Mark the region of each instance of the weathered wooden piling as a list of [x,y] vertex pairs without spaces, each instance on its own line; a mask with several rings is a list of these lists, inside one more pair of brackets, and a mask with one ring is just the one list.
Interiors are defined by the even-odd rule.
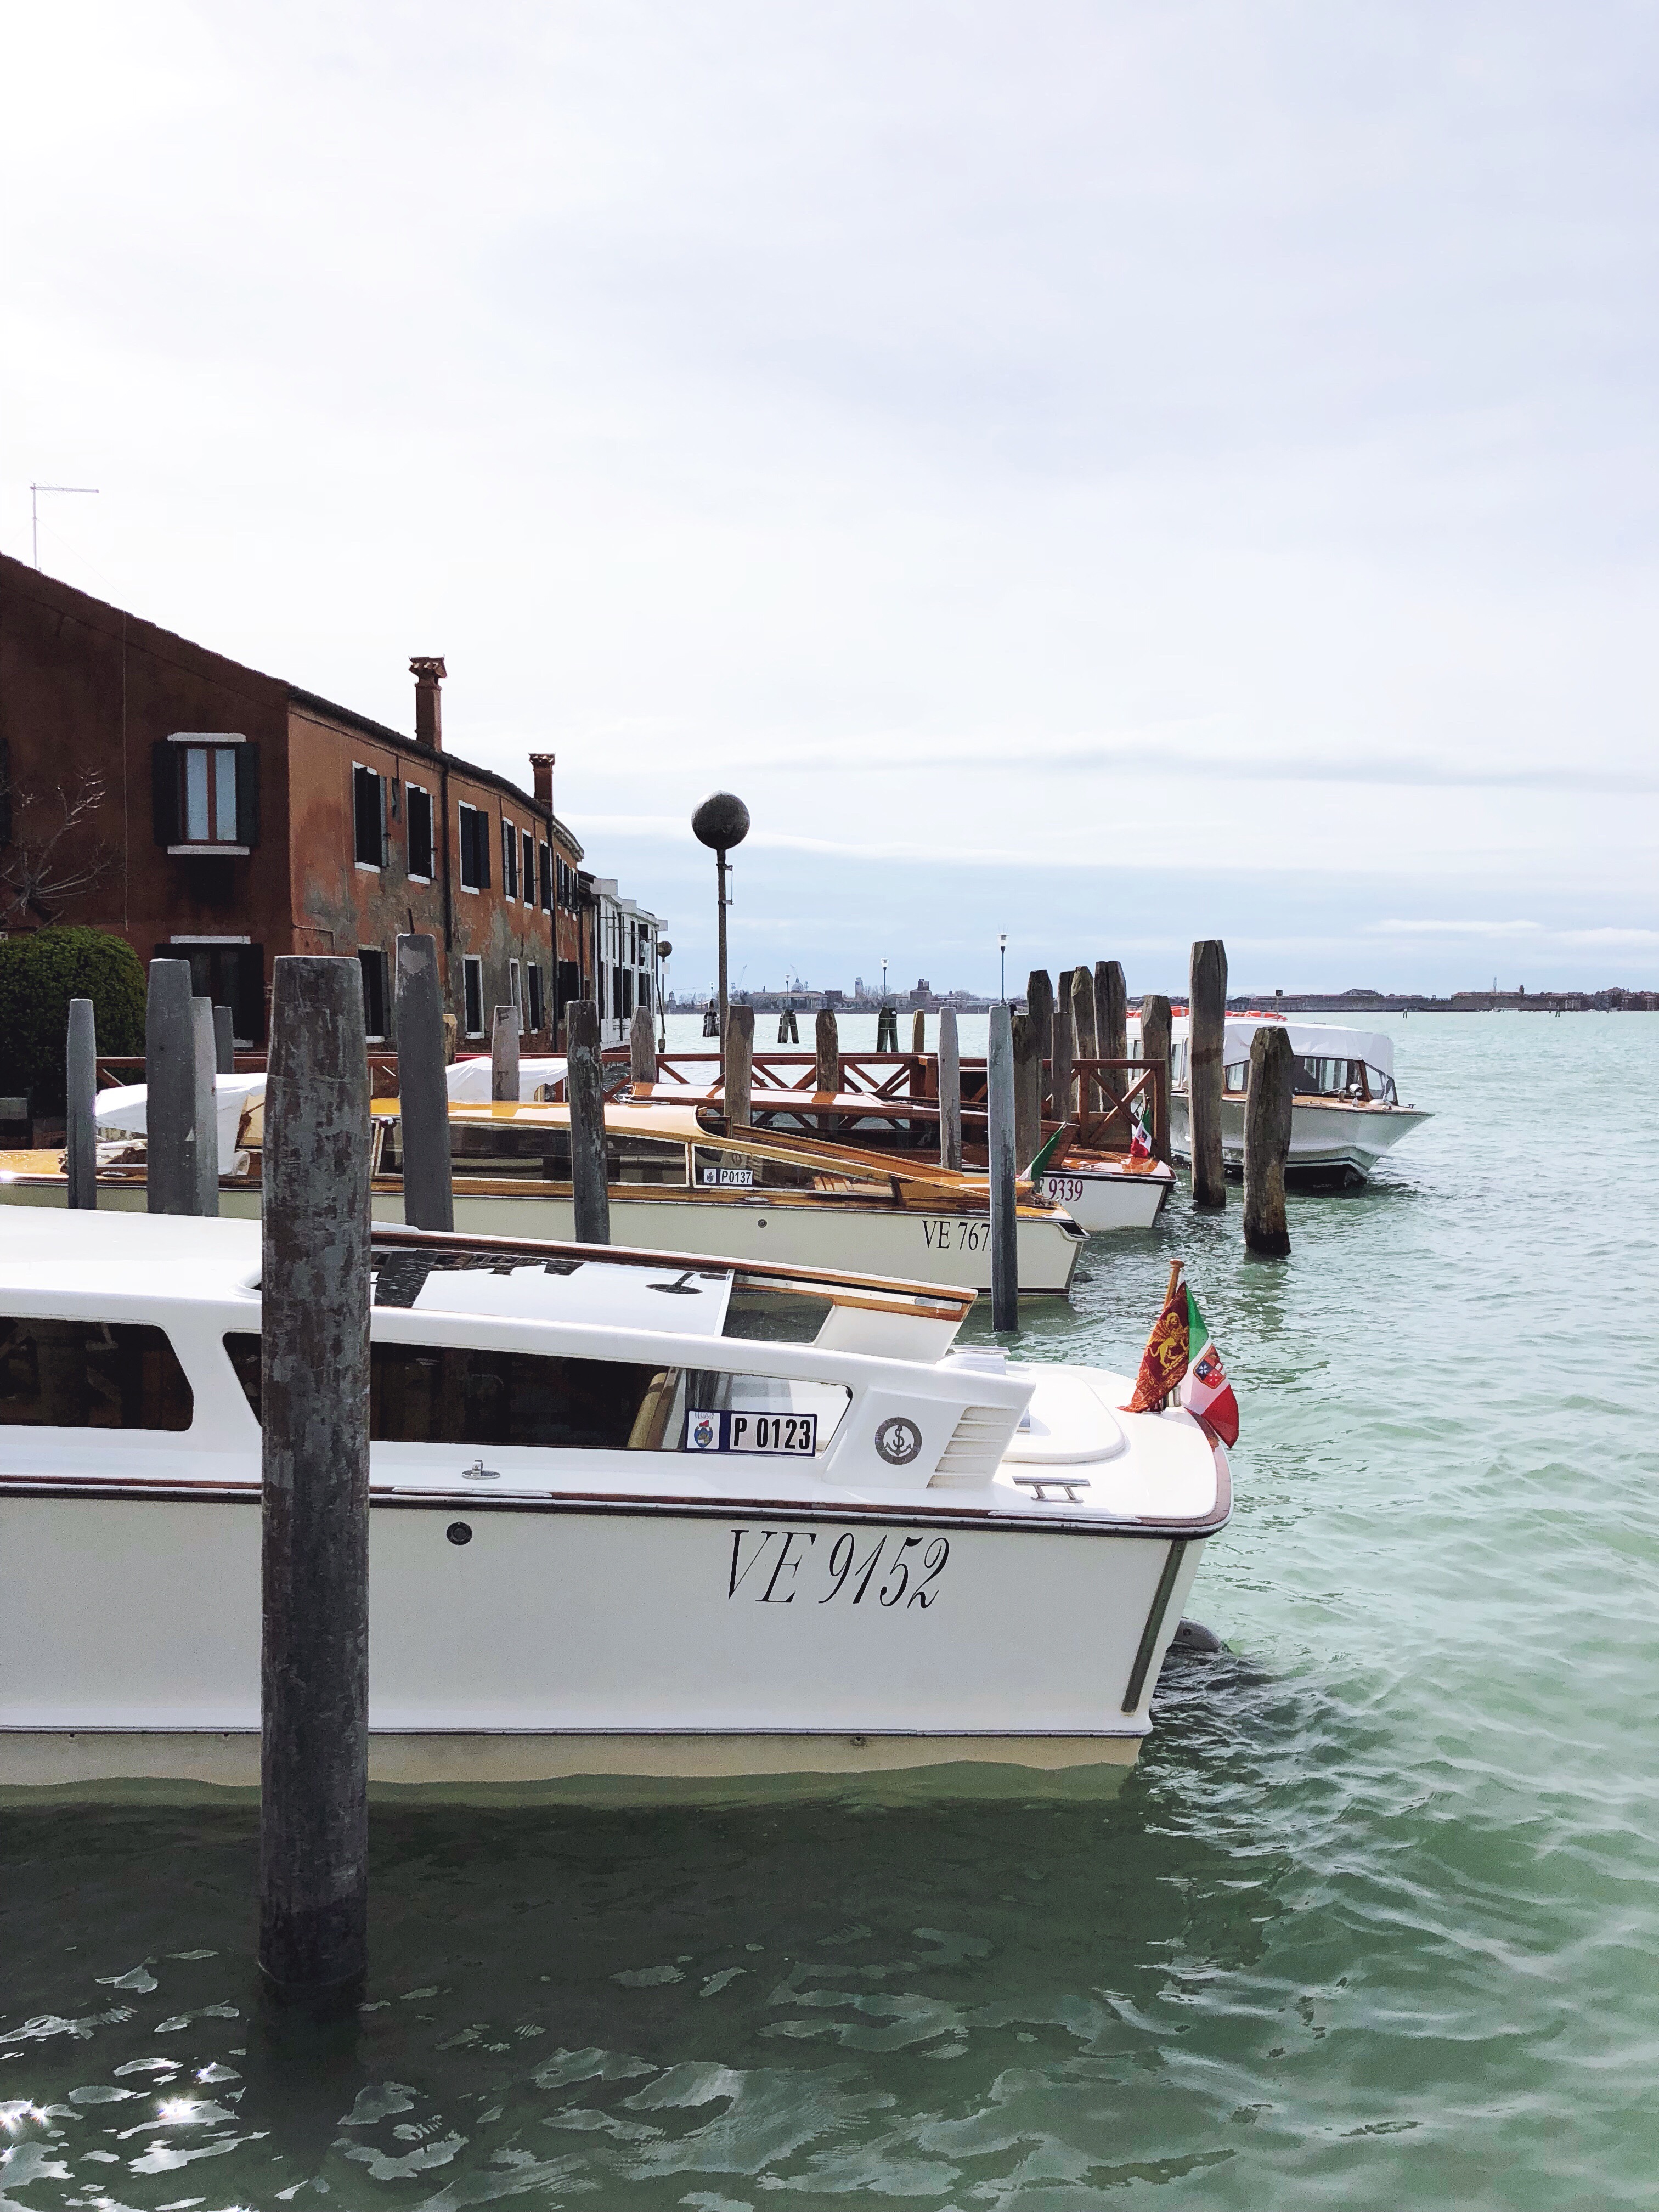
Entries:
[[1170,1161],[1169,1106],[1169,1076],[1170,1059],[1171,1016],[1169,999],[1158,994],[1147,994],[1141,1001],[1141,1058],[1155,1068],[1152,1107],[1152,1140],[1155,1157],[1167,1165]]
[[1015,1154],[1018,1174],[1024,1176],[1041,1146],[1042,1074],[1039,1024],[1029,1014],[1013,1014],[1011,1024],[1014,1083]]
[[1243,1235],[1248,1249],[1262,1256],[1287,1257],[1291,1249],[1286,1212],[1285,1172],[1291,1143],[1295,1059],[1287,1030],[1280,1024],[1263,1024],[1252,1040],[1248,1091],[1245,1103]]
[[216,1073],[220,1075],[234,1073],[234,1044],[233,1010],[228,1006],[216,1003],[212,1008],[212,1016],[216,1055]]
[[817,1012],[815,1026],[816,1066],[815,1088],[819,1092],[839,1093],[842,1081],[837,1018],[833,1011],[826,1008]]
[[1056,997],[1053,1019],[1050,1092],[1052,1118],[1067,1122],[1076,1118],[1073,1100],[1074,1032],[1069,980],[1071,972],[1066,970],[1061,979],[1063,988]]
[[1189,1043],[1187,1076],[1193,1204],[1202,1208],[1224,1208],[1226,1194],[1221,1121],[1227,965],[1222,940],[1197,940],[1192,945],[1189,988]]
[[189,962],[155,958],[149,963],[147,994],[145,1048],[147,1097],[146,1176],[149,1212],[192,1215],[198,1209],[194,1018]]
[[655,1025],[649,1010],[642,1006],[635,1008],[631,1020],[629,1040],[631,1083],[637,1085],[654,1085],[657,1074],[657,1054]]
[[66,1152],[67,1204],[70,1209],[94,1209],[97,1206],[95,1099],[96,1091],[96,1043],[94,1004],[90,999],[76,998],[70,1001],[66,1037]]
[[1016,1194],[1015,1083],[1011,1011],[1005,1001],[990,1008],[988,1052],[988,1105],[993,1328],[1000,1334],[1018,1328],[1018,1219]]
[[963,1165],[963,1135],[960,1059],[957,1009],[948,1006],[942,1009],[939,1017],[938,1081],[941,1166],[959,1172]]
[[259,1966],[280,1996],[313,2002],[349,2002],[367,1965],[370,1237],[368,1083],[361,970],[356,960],[282,956],[275,963],[263,1158],[262,1358],[262,1716]]
[[924,1010],[917,1008],[913,1014],[911,1050],[914,1054],[919,1057],[925,1056],[927,1049],[926,1031],[926,1014]]
[[399,1133],[403,1166],[404,1215],[406,1224],[428,1230],[453,1231],[454,1222],[447,1085],[445,1078],[446,1043],[435,937],[428,933],[401,934],[397,940],[397,1034],[398,1054]]
[[897,1036],[896,1009],[884,1005],[878,1010],[875,1049],[877,1053],[897,1054]]
[[602,1055],[596,1003],[585,1000],[573,1002],[568,1006],[566,1097],[568,1101],[574,1237],[578,1242],[609,1244],[610,1234]]
[[779,1044],[799,1043],[799,1029],[797,1013],[793,1006],[788,1006],[780,1013],[776,1039]]
[[[1050,1061],[1052,1056],[1054,999],[1053,984],[1047,970],[1033,970],[1029,973],[1026,996],[1026,1015],[1036,1025],[1038,1061]],[[1042,1102],[1046,1106],[1051,1095],[1045,1078],[1042,1082]]]
[[749,1127],[751,1118],[754,1017],[752,1006],[738,1006],[729,1008],[724,1059],[724,1104],[728,1129]]
[[491,1036],[491,1102],[520,1103],[520,1033],[518,1008],[505,1004],[494,1008]]
[[1121,963],[1115,960],[1095,963],[1095,999],[1099,1056],[1107,1060],[1127,1058],[1127,999],[1126,979]]
[[216,1078],[216,1040],[211,1001],[204,996],[197,996],[191,1001],[194,1062],[193,1121],[196,1133],[194,1153],[197,1202],[193,1211],[202,1217],[215,1218],[219,1213],[219,1179]]
[[[1099,1056],[1098,1035],[1092,970],[1085,965],[1073,970],[1073,1049],[1077,1059],[1088,1061]],[[1080,1119],[1091,1116],[1098,1109],[1097,1083],[1094,1079],[1079,1077],[1078,1083],[1078,1110]]]

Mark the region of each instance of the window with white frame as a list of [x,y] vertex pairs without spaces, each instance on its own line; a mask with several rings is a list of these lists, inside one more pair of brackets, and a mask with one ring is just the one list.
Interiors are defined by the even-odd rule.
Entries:
[[489,820],[486,813],[463,802],[459,805],[459,874],[461,889],[476,893],[490,887]]
[[386,779],[367,765],[353,763],[353,776],[355,860],[359,866],[383,868],[388,858]]

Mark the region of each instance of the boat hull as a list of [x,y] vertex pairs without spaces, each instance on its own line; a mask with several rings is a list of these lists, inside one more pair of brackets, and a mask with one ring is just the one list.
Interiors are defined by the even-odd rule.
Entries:
[[[836,1205],[774,1205],[624,1196],[614,1188],[609,1199],[612,1243],[629,1247],[928,1281],[986,1295],[991,1288],[989,1218]],[[574,1237],[574,1206],[570,1198],[509,1192],[479,1194],[455,1189],[454,1227],[471,1234],[569,1241]],[[1083,1243],[1065,1215],[1022,1217],[1017,1229],[1018,1286],[1021,1296],[1066,1296]],[[61,1178],[13,1181],[0,1187],[0,1203],[64,1207],[67,1192]],[[143,1184],[102,1184],[99,1191],[100,1209],[143,1212],[147,1197]],[[259,1210],[258,1188],[226,1185],[219,1195],[222,1218],[255,1218]],[[372,1211],[376,1222],[403,1223],[402,1189],[381,1185],[373,1193]]]
[[[487,1502],[471,1497],[375,1499],[370,1537],[370,1772],[380,1781],[419,1784],[529,1784],[582,1775],[647,1778],[888,1771],[962,1762],[1049,1769],[1127,1765],[1147,1730],[1150,1698],[1209,1529],[1191,1535],[1066,1522],[1063,1506],[1040,1526],[958,1510],[890,1511],[854,1498],[770,1512],[648,1502]],[[0,1497],[0,1785],[58,1786],[124,1780],[252,1784],[258,1774],[260,1515],[256,1486],[210,1498],[65,1495],[52,1483]]]
[[[1293,1105],[1291,1146],[1285,1170],[1287,1181],[1309,1186],[1354,1185],[1368,1181],[1382,1158],[1430,1117],[1427,1114],[1405,1109],[1332,1103],[1318,1104],[1297,1103]],[[1222,1103],[1223,1163],[1229,1176],[1243,1176],[1245,1108],[1243,1099],[1227,1095]],[[1172,1090],[1170,1097],[1170,1139],[1173,1155],[1184,1162],[1190,1158],[1188,1100],[1186,1091]]]
[[1087,1234],[1153,1227],[1172,1187],[1173,1178],[1167,1168],[1137,1173],[1069,1164],[1041,1179],[1039,1188],[1042,1197],[1063,1207]]

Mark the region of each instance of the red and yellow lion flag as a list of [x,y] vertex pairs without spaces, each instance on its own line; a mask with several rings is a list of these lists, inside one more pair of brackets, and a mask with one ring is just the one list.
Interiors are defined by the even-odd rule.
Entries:
[[1172,1266],[1170,1287],[1146,1347],[1134,1390],[1126,1412],[1147,1412],[1159,1406],[1179,1388],[1186,1408],[1212,1429],[1224,1447],[1235,1445],[1239,1433],[1239,1408],[1196,1301],[1182,1280],[1178,1261]]
[[1131,1401],[1121,1410],[1140,1413],[1155,1410],[1174,1392],[1187,1372],[1189,1355],[1189,1322],[1188,1294],[1182,1279],[1180,1261],[1171,1264],[1170,1284],[1164,1304],[1153,1325],[1143,1353]]

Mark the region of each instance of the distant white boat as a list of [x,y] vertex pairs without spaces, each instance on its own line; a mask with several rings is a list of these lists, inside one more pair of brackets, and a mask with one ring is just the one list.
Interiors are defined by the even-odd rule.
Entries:
[[[1149,1730],[1152,1692],[1205,1546],[1231,1510],[1226,1453],[1188,1411],[1127,1413],[1127,1376],[951,1347],[972,1292],[858,1273],[392,1229],[375,1231],[371,1326],[370,1775],[382,1783],[515,1785],[588,1775],[704,1777],[912,1768],[1123,1768]],[[261,1232],[256,1221],[39,1210],[5,1220],[0,1266],[0,1786],[178,1780],[257,1786],[260,1768]]]
[[[1224,1025],[1222,1126],[1224,1162],[1229,1171],[1243,1173],[1245,1104],[1252,1042],[1258,1030],[1270,1023],[1287,1030],[1296,1063],[1291,1145],[1286,1178],[1308,1184],[1350,1185],[1367,1182],[1382,1156],[1431,1116],[1426,1111],[1400,1104],[1396,1089],[1393,1038],[1389,1034],[1313,1023],[1291,1022],[1265,1012],[1228,1017]],[[1170,1112],[1171,1151],[1180,1159],[1191,1158],[1188,1082],[1190,1040],[1190,1018],[1181,1014],[1172,1023]]]

